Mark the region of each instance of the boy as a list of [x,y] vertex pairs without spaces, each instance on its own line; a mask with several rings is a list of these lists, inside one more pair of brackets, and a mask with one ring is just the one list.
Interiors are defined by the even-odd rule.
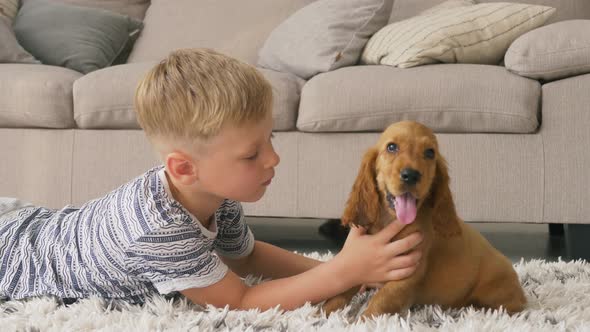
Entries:
[[[376,235],[365,235],[361,229],[353,229],[342,250],[332,261],[321,263],[256,240],[244,220],[240,202],[259,201],[272,179],[279,159],[272,146],[272,94],[270,85],[253,67],[210,50],[177,50],[150,71],[137,88],[135,101],[138,120],[164,164],[149,171],[101,198],[89,202],[77,209],[67,207],[58,211],[23,205],[14,200],[0,200],[0,295],[14,299],[44,295],[75,299],[96,295],[111,299],[124,299],[140,303],[150,294],[179,292],[195,303],[242,309],[254,308],[267,309],[279,305],[284,309],[294,309],[308,301],[317,303],[359,284],[379,282],[407,277],[414,269],[421,253],[416,251],[401,257],[420,241],[418,234],[390,244],[390,240],[402,227],[397,223]],[[252,273],[276,279],[251,287],[246,287],[239,277]]]

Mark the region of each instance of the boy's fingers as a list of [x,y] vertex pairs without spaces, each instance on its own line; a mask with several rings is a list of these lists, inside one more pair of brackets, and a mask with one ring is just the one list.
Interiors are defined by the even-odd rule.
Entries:
[[422,254],[420,251],[415,250],[406,255],[400,255],[395,257],[391,262],[389,266],[390,270],[407,268],[412,267],[418,264],[421,258]]
[[403,229],[405,225],[400,222],[396,220],[396,221],[392,222],[380,231],[378,232],[377,236],[382,240],[385,242],[390,242],[392,238],[396,235]]
[[414,266],[402,269],[396,269],[389,272],[389,274],[388,278],[391,280],[401,280],[410,277],[415,271],[417,267],[417,265]]
[[393,256],[397,256],[402,254],[408,252],[413,249],[422,242],[423,238],[421,234],[417,232],[415,232],[401,239],[392,242],[386,245],[389,249]]

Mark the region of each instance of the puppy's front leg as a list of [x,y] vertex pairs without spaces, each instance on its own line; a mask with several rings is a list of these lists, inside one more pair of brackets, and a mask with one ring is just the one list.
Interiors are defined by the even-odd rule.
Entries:
[[391,281],[384,285],[370,300],[366,309],[363,314],[363,318],[369,318],[378,316],[382,314],[389,314],[400,313],[408,309],[414,303],[416,296],[416,289],[417,283],[415,278],[412,278],[399,281]]
[[327,300],[322,307],[323,312],[328,316],[333,312],[337,310],[345,307],[351,301],[355,294],[359,291],[360,287],[357,286],[352,288],[347,291]]

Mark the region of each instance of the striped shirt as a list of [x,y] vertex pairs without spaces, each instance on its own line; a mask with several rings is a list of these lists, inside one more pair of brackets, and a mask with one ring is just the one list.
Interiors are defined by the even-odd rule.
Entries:
[[89,202],[78,208],[68,207],[58,210],[32,206],[20,206],[16,200],[0,199],[0,296],[12,299],[49,295],[65,298],[82,298],[94,295],[109,299],[125,299],[134,302],[144,302],[146,296],[156,293],[165,294],[190,288],[210,286],[224,277],[228,269],[218,256],[241,257],[248,255],[253,250],[254,238],[244,219],[240,202],[224,200],[207,229],[171,195],[163,167],[159,166],[102,197]]

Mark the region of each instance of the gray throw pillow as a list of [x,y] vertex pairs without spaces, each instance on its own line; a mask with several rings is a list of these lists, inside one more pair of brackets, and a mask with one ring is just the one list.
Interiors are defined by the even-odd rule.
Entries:
[[14,30],[19,43],[28,51],[44,64],[66,67],[85,74],[112,65],[134,41],[142,26],[142,22],[125,16],[104,10],[49,2],[41,0],[24,2],[15,19]]
[[304,79],[308,79],[317,74],[343,67],[357,64],[364,46],[372,35],[386,25],[392,10],[393,0],[318,0],[296,12],[272,31],[259,53],[258,66],[278,71],[292,73]]
[[39,62],[30,54],[24,50],[15,37],[12,27],[6,17],[0,17],[0,63],[25,63],[38,64]]
[[[72,5],[104,9],[109,11],[118,13],[122,15],[126,15],[139,20],[143,20],[146,11],[150,4],[150,0],[48,0],[51,2],[57,2]],[[34,0],[22,0],[23,2],[28,1],[36,1]]]

